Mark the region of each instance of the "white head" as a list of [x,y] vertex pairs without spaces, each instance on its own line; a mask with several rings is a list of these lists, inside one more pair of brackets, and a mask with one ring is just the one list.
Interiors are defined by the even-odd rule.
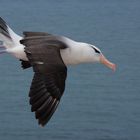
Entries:
[[116,70],[116,65],[115,64],[111,62],[106,58],[105,57],[102,53],[101,50],[93,45],[89,44],[89,46],[93,49],[93,53],[92,53],[94,56],[94,60],[95,62],[99,62],[99,63],[103,64],[114,71]]

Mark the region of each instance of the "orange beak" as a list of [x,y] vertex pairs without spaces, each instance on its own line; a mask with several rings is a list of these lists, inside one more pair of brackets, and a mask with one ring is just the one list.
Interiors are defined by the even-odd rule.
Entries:
[[100,62],[106,66],[114,71],[116,70],[116,65],[108,60],[107,61],[107,57],[106,59],[105,57],[102,53],[100,57]]

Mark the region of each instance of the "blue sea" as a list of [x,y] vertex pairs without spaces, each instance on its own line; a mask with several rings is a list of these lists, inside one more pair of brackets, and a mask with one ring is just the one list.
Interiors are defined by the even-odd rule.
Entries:
[[101,49],[103,53],[108,59],[117,64],[117,69],[115,73],[102,65],[98,64],[85,64],[68,68],[68,75],[66,83],[66,89],[60,104],[57,110],[47,125],[43,129],[38,125],[33,113],[30,110],[28,93],[33,75],[32,69],[22,70],[19,61],[8,54],[1,54],[0,57],[0,140],[85,140],[140,140],[140,0],[29,0],[1,0],[0,5],[0,16],[4,18],[12,29],[21,36],[23,31],[39,31],[48,32],[53,34],[64,35],[78,41],[86,42],[93,44]]

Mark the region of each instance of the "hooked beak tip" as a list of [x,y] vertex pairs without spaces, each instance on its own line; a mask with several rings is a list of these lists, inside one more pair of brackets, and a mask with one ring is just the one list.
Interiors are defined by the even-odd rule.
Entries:
[[111,69],[115,72],[116,70],[116,66],[117,68],[116,64],[113,63],[108,60],[103,56],[105,55],[101,55],[100,58],[100,62],[106,66]]
[[112,69],[115,73],[116,70],[116,66],[117,68],[116,64],[112,64]]

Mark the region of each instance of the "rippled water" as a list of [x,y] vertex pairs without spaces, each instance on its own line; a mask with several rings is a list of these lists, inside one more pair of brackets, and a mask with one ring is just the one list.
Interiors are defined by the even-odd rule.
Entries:
[[56,112],[51,120],[45,128],[40,128],[34,118],[34,114],[30,112],[30,107],[28,101],[28,93],[33,73],[31,69],[25,71],[21,70],[19,61],[9,55],[1,55],[0,60],[0,140],[7,140],[11,139],[18,140],[42,140],[46,139],[51,140],[123,140],[140,140],[140,88],[139,84],[140,68],[139,58],[140,50],[140,11],[140,0],[73,0],[69,1],[59,0],[29,0],[1,0],[0,7],[0,14],[18,34],[22,34],[22,31],[28,30],[33,31],[44,31],[57,34],[65,35],[78,41],[88,42],[99,47],[108,58],[117,64],[118,68],[116,72],[114,73],[103,66],[98,64],[89,64],[71,67],[69,69],[65,93]]

